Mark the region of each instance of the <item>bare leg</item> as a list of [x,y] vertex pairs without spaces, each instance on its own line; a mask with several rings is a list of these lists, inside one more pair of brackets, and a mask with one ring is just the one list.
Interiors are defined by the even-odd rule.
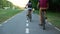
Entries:
[[[40,25],[42,25],[42,9],[40,7],[40,13],[39,11],[40,15]],[[44,13],[45,17],[46,15],[46,9],[43,9]],[[47,19],[47,18],[46,17],[46,19]]]
[[40,9],[40,25],[42,25],[42,15],[41,12],[42,14],[42,9]]
[[46,10],[44,11],[45,19],[47,19]]

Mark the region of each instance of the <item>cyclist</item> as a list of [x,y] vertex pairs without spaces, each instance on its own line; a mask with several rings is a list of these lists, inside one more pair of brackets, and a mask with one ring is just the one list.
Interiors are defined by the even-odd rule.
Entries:
[[[32,13],[32,4],[30,0],[29,1],[26,6],[28,6],[28,13],[27,16],[29,16],[30,15],[30,19],[32,19],[31,14]],[[30,21],[32,21],[30,20]]]
[[39,8],[40,6],[39,10],[40,8],[40,17],[41,23],[39,25],[43,26],[42,25],[42,11],[44,11],[44,14],[47,20],[46,11],[48,7],[48,0],[39,0],[38,3]]

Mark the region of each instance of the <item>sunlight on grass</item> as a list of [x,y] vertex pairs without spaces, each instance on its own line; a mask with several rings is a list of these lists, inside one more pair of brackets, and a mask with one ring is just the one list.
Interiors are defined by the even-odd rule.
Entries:
[[18,13],[22,12],[22,10],[14,9],[16,10],[10,9],[6,10],[4,9],[0,9],[0,24],[4,22],[5,21]]

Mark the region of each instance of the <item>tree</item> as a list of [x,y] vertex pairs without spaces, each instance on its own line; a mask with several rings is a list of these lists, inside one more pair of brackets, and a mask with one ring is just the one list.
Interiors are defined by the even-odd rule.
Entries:
[[6,0],[0,0],[0,8],[9,7],[13,7],[13,4],[10,2]]
[[49,9],[51,9],[55,10],[60,9],[60,0],[49,0]]
[[0,0],[0,8],[4,7],[3,6],[3,0]]
[[13,6],[13,4],[11,2],[7,1],[6,0],[6,5],[5,3],[6,7],[8,7],[12,8]]
[[[49,4],[49,9],[53,9],[54,10],[59,9],[60,11],[60,0],[48,0]],[[37,9],[37,6],[38,0],[31,0],[32,4],[32,7],[36,9]]]
[[32,7],[35,9],[37,9],[37,6],[38,0],[31,0],[32,4]]

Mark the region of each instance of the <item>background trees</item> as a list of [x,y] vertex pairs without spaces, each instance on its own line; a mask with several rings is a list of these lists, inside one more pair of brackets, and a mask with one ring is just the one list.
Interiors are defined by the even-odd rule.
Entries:
[[[60,10],[60,0],[48,0],[49,4],[49,9],[52,10]],[[37,9],[37,6],[38,0],[31,0],[33,8]]]
[[0,8],[9,7],[13,7],[13,4],[10,2],[6,0],[0,0]]

